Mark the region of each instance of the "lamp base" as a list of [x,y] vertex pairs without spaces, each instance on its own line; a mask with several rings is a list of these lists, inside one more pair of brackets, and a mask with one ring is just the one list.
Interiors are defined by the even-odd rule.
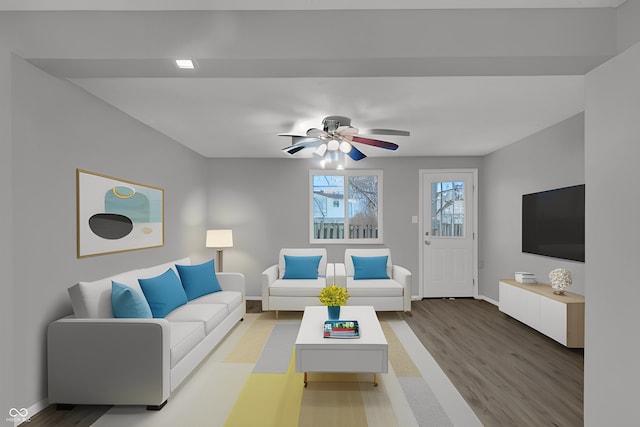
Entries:
[[223,250],[221,249],[217,249],[216,252],[216,261],[215,263],[217,272],[222,272],[223,268]]

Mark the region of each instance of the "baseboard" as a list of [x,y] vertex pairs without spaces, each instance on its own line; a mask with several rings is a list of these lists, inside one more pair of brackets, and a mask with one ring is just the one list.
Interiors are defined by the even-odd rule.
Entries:
[[24,423],[27,425],[32,420],[29,420],[39,412],[43,410],[49,406],[48,398],[46,398],[30,406],[27,410],[27,417],[15,417],[13,420],[13,426],[16,427]]
[[479,295],[477,298],[488,302],[496,306],[500,305],[499,304],[499,302],[492,299],[488,297],[483,295]]
[[262,297],[260,296],[245,296],[245,300],[261,301],[262,299]]

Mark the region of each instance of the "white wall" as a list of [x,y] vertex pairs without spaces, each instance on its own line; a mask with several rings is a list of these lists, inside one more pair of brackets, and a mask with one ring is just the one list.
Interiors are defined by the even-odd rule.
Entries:
[[585,145],[587,220],[587,261],[585,361],[585,425],[594,427],[606,425],[638,425],[638,385],[640,381],[640,366],[638,362],[640,343],[638,328],[640,324],[640,289],[637,272],[640,235],[640,223],[637,219],[640,212],[640,169],[638,165],[640,153],[640,43],[588,74],[586,81],[586,141]]
[[0,340],[2,347],[0,354],[0,405],[0,415],[8,414],[10,408],[16,405],[13,392],[14,378],[14,352],[19,354],[20,350],[14,344],[15,334],[13,324],[14,303],[13,292],[14,287],[13,266],[13,196],[12,173],[13,169],[12,156],[11,129],[10,56],[4,42],[4,38],[0,37],[0,182],[3,188],[3,201],[0,205],[0,269],[3,273],[3,282],[0,286]]
[[626,0],[621,6],[617,8],[617,24],[618,28],[617,35],[618,52],[622,52],[640,41],[640,27],[639,23],[640,19],[640,0]]
[[525,253],[521,252],[521,213],[522,195],[529,193],[584,183],[584,116],[580,114],[541,131],[485,157],[481,175],[482,179],[479,195],[480,212],[479,259],[479,293],[498,301],[498,279],[503,278],[513,278],[516,271],[532,271],[540,282],[549,283],[548,274],[555,267],[564,267],[571,271],[574,284],[567,290],[584,295],[585,285],[585,263],[563,260]]
[[[16,309],[13,314],[15,331],[11,347],[15,353],[12,367],[14,378],[14,396],[10,406],[28,407],[46,398],[46,328],[49,322],[72,312],[66,289],[80,280],[93,280],[119,272],[180,258],[198,250],[204,245],[204,226],[206,202],[204,159],[176,142],[145,126],[74,85],[45,73],[18,57],[13,55],[11,68],[13,151],[12,155],[14,191],[12,228],[14,233],[13,264],[15,274],[12,301]],[[165,188],[165,247],[76,259],[76,167],[158,187]]]

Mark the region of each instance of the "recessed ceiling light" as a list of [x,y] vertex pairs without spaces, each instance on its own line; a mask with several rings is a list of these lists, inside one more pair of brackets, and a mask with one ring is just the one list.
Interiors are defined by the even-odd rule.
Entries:
[[185,69],[195,69],[193,61],[189,59],[178,59],[177,61],[176,59],[176,63],[178,67],[178,68]]

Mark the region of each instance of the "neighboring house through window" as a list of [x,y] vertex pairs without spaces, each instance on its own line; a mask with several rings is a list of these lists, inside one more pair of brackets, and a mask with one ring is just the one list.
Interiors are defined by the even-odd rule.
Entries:
[[310,220],[310,243],[382,243],[382,170],[343,170],[339,171],[311,170],[310,175],[310,201],[312,214]]

